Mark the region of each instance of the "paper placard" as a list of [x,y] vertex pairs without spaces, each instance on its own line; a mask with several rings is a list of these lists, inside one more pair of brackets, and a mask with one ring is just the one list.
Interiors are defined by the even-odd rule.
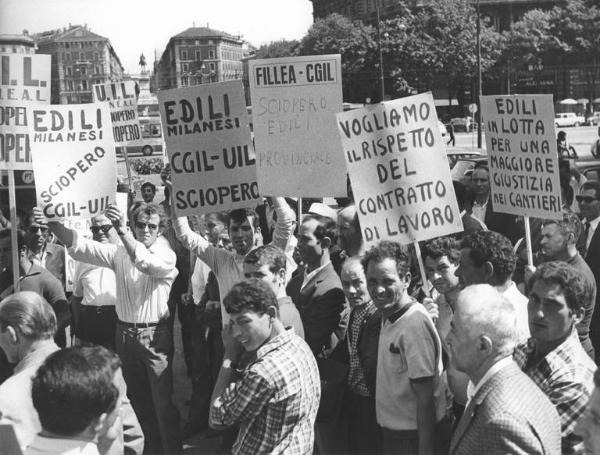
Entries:
[[337,114],[337,121],[357,207],[363,238],[369,246],[384,240],[392,240],[406,244],[463,231],[462,223],[453,187],[443,139],[437,125],[438,121],[432,93],[425,93]]
[[113,135],[115,144],[119,146],[125,146],[137,144],[142,140],[140,124],[138,118],[137,101],[135,91],[135,81],[124,81],[118,82],[93,85],[92,91],[94,102],[108,102],[110,107]]
[[554,111],[552,95],[498,95],[481,97],[482,115],[484,119],[487,151],[489,156],[489,164],[492,206],[495,212],[534,217],[558,219],[562,216],[558,159],[554,127]]
[[115,147],[112,135],[109,108],[107,103],[42,106],[31,109],[28,120],[30,125],[32,138],[31,149],[38,206],[42,208],[47,219],[52,221],[70,218],[88,218],[104,211],[109,203],[114,203],[117,181]]
[[294,197],[346,196],[346,169],[335,125],[335,114],[343,110],[342,93],[341,62],[340,55],[312,56],[254,60],[249,61],[249,73],[253,126],[257,159],[257,172],[261,194]]
[[242,84],[240,80],[211,84],[207,84],[158,92],[159,106],[170,164],[173,187],[174,208],[178,216],[182,216],[255,206],[260,198],[256,176],[256,166]]
[[31,170],[31,139],[28,133],[27,112],[33,104],[50,104],[51,55],[0,54],[0,169]]

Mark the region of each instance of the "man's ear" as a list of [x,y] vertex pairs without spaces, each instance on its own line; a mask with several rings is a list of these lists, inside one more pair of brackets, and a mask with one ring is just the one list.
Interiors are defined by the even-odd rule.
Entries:
[[572,311],[575,325],[579,324],[583,319],[585,315],[585,309],[582,307],[579,308],[579,309]]
[[10,326],[6,326],[6,330],[2,331],[7,334],[8,338],[11,343],[16,345],[18,342],[19,337],[17,331],[14,327]]
[[412,276],[410,272],[406,272],[406,273],[403,278],[401,278],[407,286],[407,288],[410,284],[412,279]]
[[323,248],[325,248],[329,249],[331,246],[331,238],[326,236],[324,236],[320,241],[322,245]]
[[494,274],[494,267],[492,263],[488,261],[486,261],[483,266],[484,268],[484,275],[486,279],[486,281],[490,281]]
[[286,273],[286,269],[285,268],[281,268],[276,274],[276,276],[280,279],[282,284],[285,286]]
[[275,306],[272,305],[267,308],[267,314],[272,318],[278,318],[279,312],[278,308]]
[[483,335],[478,338],[477,343],[478,343],[477,347],[479,351],[483,354],[489,355],[492,352],[493,348],[493,344],[491,340],[488,336]]

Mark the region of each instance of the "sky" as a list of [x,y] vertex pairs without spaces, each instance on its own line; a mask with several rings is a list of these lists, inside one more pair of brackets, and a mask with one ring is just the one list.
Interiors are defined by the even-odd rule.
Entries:
[[65,27],[71,24],[87,24],[91,31],[109,38],[127,73],[139,73],[139,55],[143,53],[150,69],[154,60],[155,48],[159,56],[165,48],[170,37],[194,26],[206,26],[235,35],[241,34],[243,39],[256,46],[280,39],[300,39],[312,24],[312,3],[307,0],[104,0],[0,0],[0,34],[21,34],[24,29],[32,33]]

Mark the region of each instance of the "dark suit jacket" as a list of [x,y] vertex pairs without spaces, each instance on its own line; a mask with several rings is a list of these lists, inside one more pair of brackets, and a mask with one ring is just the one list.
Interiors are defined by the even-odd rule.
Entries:
[[[382,323],[382,313],[378,309],[371,313],[362,321],[357,344],[357,351],[361,366],[363,370],[365,381],[373,398],[375,397],[375,393],[379,336]],[[338,344],[330,357],[341,362],[350,365],[348,337],[348,330],[346,334]],[[350,313],[348,328],[352,320],[352,313]]]
[[345,332],[345,322],[341,316],[347,306],[340,280],[330,262],[312,278],[302,290],[300,290],[305,275],[300,273],[291,279],[286,289],[288,295],[292,298],[299,311],[305,331],[305,340],[316,356],[324,350],[332,347],[332,336],[334,335],[338,340],[342,338]]
[[507,454],[540,455],[559,455],[561,451],[561,428],[560,419],[554,406],[546,396],[525,373],[520,370],[516,364],[512,363],[494,374],[482,387],[468,404],[451,440],[449,455],[503,455]]
[[[593,273],[596,281],[596,299],[594,313],[593,313],[590,325],[590,338],[595,350],[596,364],[600,359],[600,293],[598,290],[598,286],[600,282],[600,225],[598,225],[595,230],[588,248],[582,255]],[[585,248],[585,244],[583,244],[583,248]],[[583,236],[583,231],[581,235]]]
[[497,232],[505,236],[510,239],[511,243],[515,244],[519,238],[524,237],[524,224],[518,221],[518,217],[509,214],[493,212],[492,196],[490,195],[486,208],[486,212],[484,222],[488,230]]

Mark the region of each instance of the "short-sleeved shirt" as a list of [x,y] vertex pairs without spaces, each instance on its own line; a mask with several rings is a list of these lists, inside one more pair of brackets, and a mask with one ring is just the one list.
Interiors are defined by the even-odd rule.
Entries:
[[437,422],[443,418],[446,406],[445,401],[446,383],[442,365],[441,342],[433,321],[423,306],[415,302],[411,302],[409,307],[399,312],[384,320],[379,340],[376,389],[376,414],[378,423],[384,428],[392,430],[417,430],[417,398],[411,386],[411,381],[427,378],[433,378],[434,402]]
[[[20,291],[32,291],[42,295],[51,306],[55,307],[55,304],[60,301],[66,301],[65,293],[59,280],[54,275],[44,268],[33,263],[28,272],[20,278]],[[7,269],[0,276],[0,297],[4,297],[14,292],[12,271]]]

